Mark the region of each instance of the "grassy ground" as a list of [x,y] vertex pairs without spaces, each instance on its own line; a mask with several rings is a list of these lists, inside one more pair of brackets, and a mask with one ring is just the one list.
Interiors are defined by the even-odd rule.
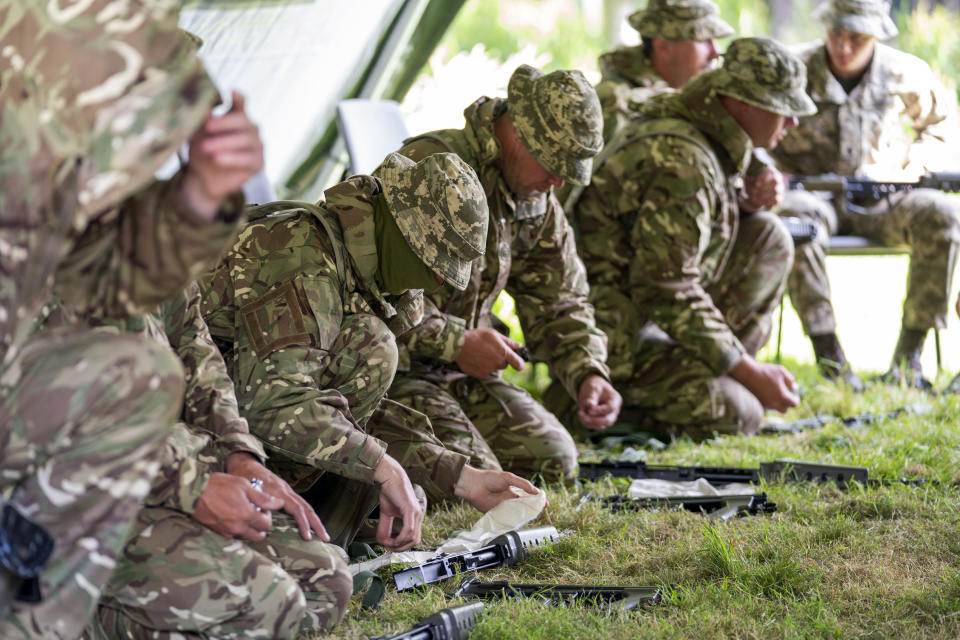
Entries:
[[[852,429],[837,424],[791,436],[726,437],[706,443],[680,441],[648,458],[655,463],[751,466],[780,457],[868,466],[875,477],[920,476],[940,482],[918,486],[857,487],[842,491],[832,486],[772,485],[765,487],[778,513],[719,523],[688,513],[668,512],[612,513],[592,503],[576,511],[580,495],[587,490],[603,493],[623,492],[623,486],[608,480],[573,488],[549,487],[550,506],[534,524],[549,524],[575,533],[514,568],[482,572],[481,579],[552,583],[652,584],[673,586],[673,596],[659,606],[611,614],[588,608],[556,609],[529,602],[509,601],[488,606],[472,637],[476,640],[508,638],[747,638],[895,637],[928,638],[960,637],[960,504],[953,484],[960,459],[960,434],[955,427],[960,410],[960,399],[926,396],[918,392],[874,385],[859,397],[819,381],[810,365],[791,363],[806,391],[804,403],[787,417],[826,413],[838,415],[893,409],[913,402],[929,404],[930,412]],[[388,593],[380,612],[362,613],[356,600],[333,638],[359,638],[397,632],[456,600],[443,595],[453,587],[452,581],[415,595]],[[453,530],[469,526],[478,515],[463,506],[441,506],[431,511],[425,526],[424,548],[435,546]],[[389,569],[381,573],[390,585]]]
[[[552,609],[533,602],[511,601],[489,605],[471,637],[475,640],[518,638],[544,639],[709,638],[960,638],[960,489],[954,488],[960,457],[960,398],[935,396],[872,384],[864,395],[856,395],[820,380],[811,363],[810,347],[789,307],[784,322],[785,364],[798,375],[804,402],[785,417],[792,420],[822,413],[845,416],[867,411],[881,412],[916,403],[926,404],[930,411],[853,429],[836,424],[794,436],[723,437],[703,444],[682,440],[648,456],[651,463],[749,466],[782,457],[870,467],[872,477],[924,477],[932,481],[922,486],[853,487],[843,492],[832,486],[774,485],[763,487],[779,508],[775,514],[719,523],[685,512],[612,513],[592,503],[576,511],[583,492],[612,494],[625,491],[625,485],[608,480],[577,487],[549,487],[550,507],[531,525],[550,524],[575,533],[513,568],[481,572],[483,581],[508,579],[516,582],[671,585],[673,595],[660,605],[630,612],[605,612],[588,608]],[[897,335],[906,261],[898,258],[829,258],[841,335],[851,361],[867,374],[885,369]],[[340,628],[326,638],[361,638],[399,632],[439,609],[459,602],[444,594],[455,586],[452,581],[414,595],[388,594],[379,612],[361,612],[356,597]],[[456,529],[469,527],[479,515],[465,506],[433,507],[425,523],[423,548],[432,548]],[[945,369],[936,383],[942,389],[960,363],[960,348],[949,331],[944,334]],[[924,357],[927,374],[935,375],[932,343]],[[389,586],[391,570],[380,572]],[[868,273],[874,288],[862,286]]]

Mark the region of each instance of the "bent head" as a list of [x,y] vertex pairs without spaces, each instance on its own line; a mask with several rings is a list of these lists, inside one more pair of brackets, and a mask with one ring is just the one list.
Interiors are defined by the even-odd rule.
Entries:
[[508,85],[507,112],[496,121],[494,131],[501,145],[501,163],[504,177],[513,193],[526,195],[544,192],[567,181],[580,185],[587,184],[591,175],[592,159],[601,150],[603,123],[599,101],[594,90],[579,71],[555,71],[546,75],[527,65],[521,65],[512,75]]
[[709,72],[705,79],[721,98],[721,103],[747,134],[755,146],[771,149],[783,138],[790,127],[796,126],[799,117],[811,115],[817,111],[815,105],[806,93],[806,69],[803,63],[778,42],[765,38],[744,38],[733,41],[725,54],[722,68]]

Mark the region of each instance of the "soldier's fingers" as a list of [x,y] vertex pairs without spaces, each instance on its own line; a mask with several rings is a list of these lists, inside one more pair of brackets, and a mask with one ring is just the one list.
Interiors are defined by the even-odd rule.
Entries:
[[270,511],[262,511],[260,512],[256,512],[247,519],[247,523],[249,527],[258,531],[269,531],[272,525],[272,519]]
[[504,354],[506,363],[517,371],[523,370],[524,366],[524,360],[512,349],[506,349]]
[[527,480],[513,474],[509,474],[509,480],[511,485],[515,486],[528,493],[533,494],[538,494],[539,490]]
[[239,92],[235,90],[231,90],[231,100],[232,102],[230,112],[244,112],[245,108],[245,99],[244,95]]
[[284,500],[280,498],[260,490],[252,486],[244,486],[247,499],[256,506],[267,511],[272,511],[280,509],[284,506]]
[[263,165],[263,156],[257,151],[249,150],[240,152],[221,152],[211,155],[211,160],[219,170],[238,171],[250,171],[257,172]]
[[205,153],[214,153],[225,151],[262,150],[262,143],[257,134],[256,128],[247,128],[226,131],[205,135],[200,142],[200,149]]
[[297,522],[301,535],[304,540],[309,540],[312,538],[311,531],[315,532],[320,539],[325,542],[329,542],[329,537],[322,523],[312,507],[300,496],[291,490],[287,503],[287,511],[294,517]]
[[267,534],[266,531],[258,530],[248,526],[247,528],[236,536],[255,542],[259,542],[264,540]]

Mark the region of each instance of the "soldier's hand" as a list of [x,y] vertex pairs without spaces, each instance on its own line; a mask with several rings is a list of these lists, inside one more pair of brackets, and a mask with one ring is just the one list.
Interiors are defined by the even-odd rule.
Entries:
[[588,429],[597,430],[605,429],[613,424],[617,418],[622,405],[622,399],[620,395],[607,380],[597,374],[589,374],[581,383],[578,390],[578,416],[582,424]]
[[510,472],[495,470],[482,470],[468,465],[464,466],[454,488],[454,494],[458,497],[465,499],[481,512],[485,513],[505,500],[517,497],[511,488],[516,487],[530,494],[536,494],[540,491],[528,481]]
[[776,168],[767,166],[762,173],[754,177],[744,177],[744,195],[740,203],[741,208],[749,212],[753,212],[765,209],[770,209],[781,203],[785,192],[785,182],[784,177]]
[[523,369],[524,365],[523,359],[515,352],[521,345],[493,329],[473,329],[465,331],[464,343],[458,356],[456,362],[460,369],[469,376],[479,379],[485,378],[497,370],[503,369],[508,365],[519,371]]
[[238,190],[264,166],[263,148],[257,126],[252,123],[244,112],[244,98],[238,93],[233,91],[231,110],[220,116],[210,115],[191,138],[189,146],[189,158],[183,181],[183,197],[192,210],[207,219],[213,219],[224,197]]
[[281,508],[293,517],[297,523],[301,537],[305,540],[312,540],[311,530],[316,533],[317,537],[324,542],[329,542],[330,538],[315,511],[303,498],[292,489],[288,483],[265,467],[251,454],[243,452],[235,452],[227,458],[226,468],[228,473],[242,477],[248,480],[257,479],[261,480],[263,484],[263,492],[283,501]]
[[271,526],[270,511],[278,509],[282,506],[282,501],[253,487],[247,479],[226,473],[212,473],[204,490],[195,507],[193,519],[227,538],[243,538],[253,541],[263,540]]
[[[421,538],[421,527],[424,513],[406,473],[396,460],[385,454],[376,469],[374,478],[380,489],[380,515],[377,532],[377,541],[391,551],[404,551],[419,543]],[[396,536],[392,535],[394,519],[401,519],[402,527]]]
[[769,363],[759,363],[748,355],[743,355],[740,360],[730,371],[730,375],[757,397],[763,407],[773,409],[782,412],[799,404],[799,399],[796,393],[796,383],[791,373],[782,366]]

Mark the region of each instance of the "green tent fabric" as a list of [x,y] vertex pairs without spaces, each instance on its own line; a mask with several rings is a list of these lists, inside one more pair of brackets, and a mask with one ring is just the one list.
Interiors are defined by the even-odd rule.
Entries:
[[203,39],[199,54],[223,94],[235,89],[245,95],[248,112],[259,126],[266,150],[266,177],[283,198],[315,200],[323,189],[340,177],[335,110],[340,99],[358,97],[402,100],[465,0],[352,0],[348,3],[329,0],[191,0],[183,3],[180,26]]

